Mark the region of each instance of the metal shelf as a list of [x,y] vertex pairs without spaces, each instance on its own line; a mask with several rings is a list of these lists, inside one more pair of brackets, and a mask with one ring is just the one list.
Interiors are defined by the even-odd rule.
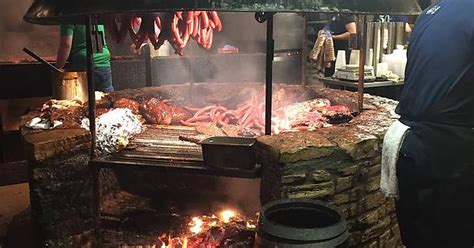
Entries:
[[[344,87],[357,89],[358,85],[358,82],[347,81],[331,78],[321,78],[321,80],[325,85],[330,86],[340,86]],[[400,86],[404,85],[404,81],[395,82],[391,81],[383,80],[385,81],[366,81],[364,84],[364,88],[372,88],[385,87],[396,86]]]

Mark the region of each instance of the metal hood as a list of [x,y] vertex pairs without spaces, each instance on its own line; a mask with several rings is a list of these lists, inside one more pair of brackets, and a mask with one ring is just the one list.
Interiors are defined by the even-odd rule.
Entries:
[[416,0],[272,0],[274,1],[266,0],[35,0],[24,16],[24,20],[32,23],[41,24],[80,23],[85,23],[84,17],[90,15],[96,15],[113,14],[137,12],[161,12],[177,10],[211,10],[231,12],[308,12],[331,13],[374,14],[415,15],[420,13],[420,8]]

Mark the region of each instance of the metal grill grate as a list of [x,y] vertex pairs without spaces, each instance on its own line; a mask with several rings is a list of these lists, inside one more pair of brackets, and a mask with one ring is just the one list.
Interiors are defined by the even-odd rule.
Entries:
[[126,149],[120,152],[91,160],[91,164],[104,168],[134,167],[135,169],[150,170],[159,170],[162,172],[195,174],[249,178],[254,178],[258,176],[259,166],[252,170],[227,169],[221,168],[212,168],[205,166],[203,159],[201,146],[190,142],[178,140],[180,135],[196,135],[198,134],[194,128],[179,126],[148,126],[147,130],[133,138]]

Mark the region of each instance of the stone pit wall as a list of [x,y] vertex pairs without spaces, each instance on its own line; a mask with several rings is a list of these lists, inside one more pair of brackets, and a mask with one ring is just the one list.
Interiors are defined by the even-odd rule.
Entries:
[[257,153],[262,165],[262,175],[261,198],[262,204],[277,199],[291,199],[306,198],[327,201],[339,207],[345,215],[351,235],[350,239],[351,247],[390,248],[402,247],[393,200],[386,199],[380,191],[381,150],[383,135],[393,121],[393,113],[395,102],[381,98],[366,96],[368,107],[373,108],[364,112],[350,123],[343,127],[339,126],[322,129],[315,132],[296,133],[259,137],[257,145]]
[[[262,176],[261,197],[262,203],[281,198],[301,198],[322,199],[333,203],[341,208],[347,218],[353,247],[368,247],[391,248],[400,246],[400,238],[394,212],[393,202],[386,200],[379,191],[381,146],[384,133],[393,121],[392,113],[396,103],[387,99],[366,96],[365,111],[348,124],[318,130],[314,132],[295,133],[260,137],[257,143],[258,157],[262,164]],[[92,184],[92,173],[89,164],[90,133],[81,129],[63,129],[43,131],[35,131],[22,128],[30,171],[30,193],[32,214],[43,240],[42,246],[55,247],[94,247],[96,236],[94,232],[94,206]],[[317,89],[318,93],[349,107],[354,110],[356,97],[354,93],[325,89]],[[38,114],[33,112],[24,117],[23,124]]]
[[29,176],[31,207],[32,218],[38,233],[40,241],[39,247],[87,247],[94,247],[95,236],[94,231],[94,223],[92,175],[89,165],[90,133],[82,129],[71,129],[40,131],[33,131],[24,129],[23,134],[29,165]]

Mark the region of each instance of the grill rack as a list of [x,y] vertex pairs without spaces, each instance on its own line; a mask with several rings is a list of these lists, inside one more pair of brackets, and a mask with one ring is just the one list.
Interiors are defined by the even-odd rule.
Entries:
[[180,135],[195,135],[199,134],[193,128],[178,126],[149,126],[144,132],[131,139],[127,149],[122,151],[105,156],[95,158],[90,161],[91,165],[98,168],[127,168],[154,171],[164,173],[203,175],[243,178],[257,178],[260,174],[260,167],[258,164],[253,170],[245,170],[229,168],[211,168],[205,165],[203,159],[201,146],[197,144],[178,139]]

